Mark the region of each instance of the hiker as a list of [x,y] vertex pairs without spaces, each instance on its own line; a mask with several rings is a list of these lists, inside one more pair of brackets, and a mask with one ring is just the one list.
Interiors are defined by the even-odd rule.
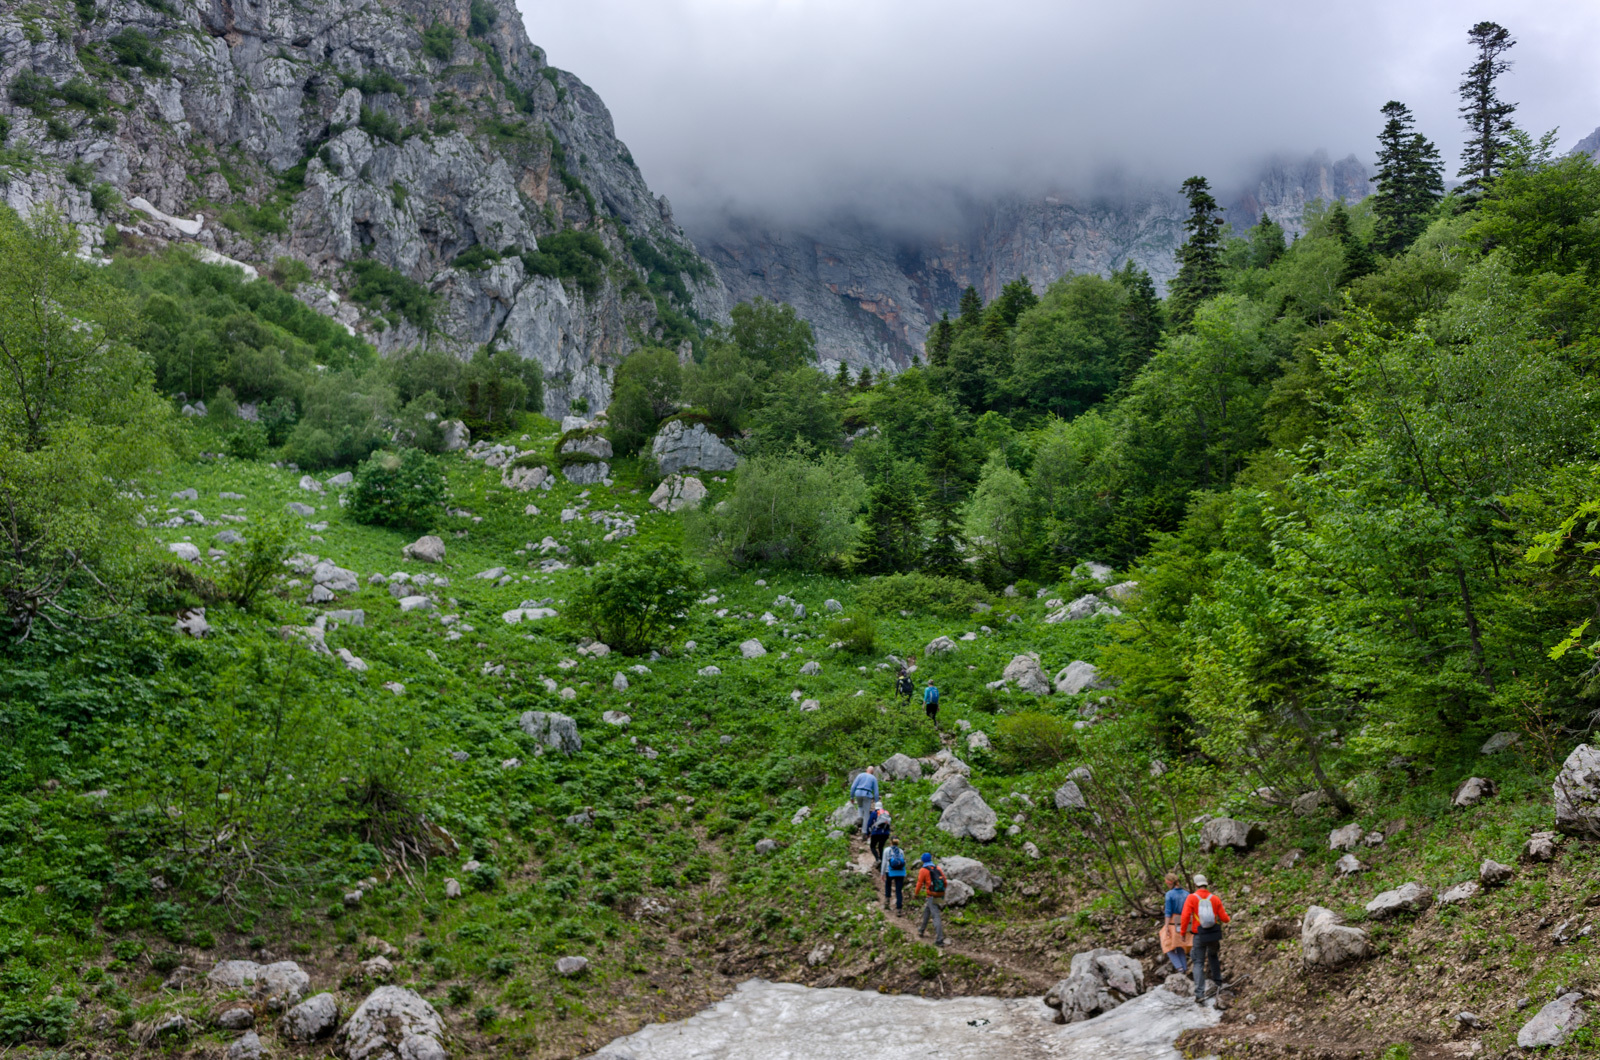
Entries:
[[873,767],[869,766],[855,777],[850,790],[851,797],[860,809],[860,831],[864,836],[869,834],[869,816],[879,796],[878,784]]
[[[1222,984],[1219,953],[1223,924],[1231,920],[1218,897],[1210,892],[1207,877],[1197,874],[1192,878],[1196,890],[1185,899],[1179,931],[1187,936],[1193,927],[1193,949],[1191,957],[1197,1004],[1203,1003],[1207,996],[1214,996],[1220,991]],[[1209,960],[1209,974],[1217,986],[1209,995],[1205,993],[1206,965]]]
[[1161,945],[1174,968],[1180,975],[1188,972],[1188,954],[1192,941],[1180,931],[1181,914],[1190,892],[1181,886],[1180,877],[1175,873],[1169,873],[1164,877],[1168,888],[1164,901],[1164,921],[1160,934]]
[[899,673],[897,680],[896,689],[898,695],[903,700],[905,705],[909,707],[914,693],[914,683],[906,669],[902,668]]
[[891,889],[894,896],[894,911],[898,914],[903,914],[903,887],[907,873],[906,859],[897,839],[890,838],[887,847],[883,852],[880,863],[885,885],[884,898],[884,909],[888,911]]
[[892,826],[891,814],[884,810],[881,801],[876,803],[869,826],[870,851],[875,862],[881,862],[884,849],[890,837]]
[[926,898],[918,931],[918,937],[923,937],[931,918],[936,932],[935,945],[941,947],[945,945],[941,914],[946,888],[946,879],[942,868],[934,865],[932,853],[924,852],[921,856],[921,865],[913,893],[913,899],[925,894]]
[[923,699],[926,713],[929,720],[937,726],[937,716],[939,709],[939,701],[940,695],[939,690],[930,679],[924,692]]

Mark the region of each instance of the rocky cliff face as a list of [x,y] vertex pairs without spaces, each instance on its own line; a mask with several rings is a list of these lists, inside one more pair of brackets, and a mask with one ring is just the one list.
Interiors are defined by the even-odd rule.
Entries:
[[[1060,194],[1032,197],[1006,197],[952,211],[929,211],[956,218],[919,233],[896,233],[856,214],[836,216],[802,227],[768,225],[746,218],[728,218],[702,226],[695,235],[737,301],[759,296],[790,302],[816,327],[821,358],[881,370],[907,366],[941,312],[955,309],[961,292],[970,284],[991,300],[1007,282],[1025,274],[1038,291],[1063,275],[1114,270],[1131,257],[1163,285],[1177,273],[1173,252],[1182,242],[1186,205],[1175,189],[1134,189],[1109,199]],[[1301,231],[1304,209],[1316,200],[1359,200],[1371,190],[1366,169],[1352,157],[1335,162],[1321,155],[1302,160],[1273,162],[1248,188],[1224,198],[1228,220],[1241,232],[1266,212],[1293,234]]]
[[[687,318],[724,317],[727,295],[661,199],[652,195],[599,98],[575,76],[547,65],[511,0],[53,0],[21,5],[7,1],[0,10],[0,113],[9,127],[0,156],[0,195],[21,212],[52,205],[80,227],[87,253],[98,253],[112,224],[125,242],[182,243],[262,269],[284,256],[308,263],[316,280],[300,288],[304,301],[364,332],[384,351],[425,343],[464,355],[491,343],[542,363],[547,379],[547,411],[558,416],[577,401],[599,408],[609,400],[609,368],[640,342],[681,339]],[[369,300],[365,313],[340,296],[354,283],[349,263],[369,260],[431,291],[431,312],[397,312]],[[594,233],[586,278],[552,255],[539,255],[540,242],[568,229]]]

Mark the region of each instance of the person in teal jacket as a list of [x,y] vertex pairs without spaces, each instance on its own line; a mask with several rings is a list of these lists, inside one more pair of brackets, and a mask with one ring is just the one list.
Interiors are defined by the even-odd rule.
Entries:
[[907,864],[905,855],[896,838],[891,837],[881,859],[881,871],[885,880],[884,909],[889,910],[891,890],[894,897],[894,909],[897,914],[903,913],[903,889],[907,874]]

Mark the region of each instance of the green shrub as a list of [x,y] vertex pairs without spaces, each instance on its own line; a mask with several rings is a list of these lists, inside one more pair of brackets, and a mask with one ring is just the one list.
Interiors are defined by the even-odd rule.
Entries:
[[358,128],[375,138],[397,144],[402,140],[402,128],[398,120],[384,110],[372,108],[362,105],[359,113]]
[[498,12],[494,5],[488,0],[472,0],[469,16],[469,31],[472,36],[483,37],[495,25],[498,19]]
[[423,32],[422,37],[424,53],[441,62],[448,62],[451,56],[456,35],[455,27],[443,23],[436,23]]
[[360,523],[422,531],[430,529],[441,514],[446,495],[446,482],[444,472],[437,459],[418,449],[407,449],[399,453],[379,452],[360,465],[350,497],[349,510],[352,517]]
[[997,749],[1006,761],[1009,771],[1019,772],[1044,770],[1064,760],[1072,750],[1073,740],[1070,728],[1058,717],[1036,711],[998,717],[995,721]]
[[113,186],[106,182],[96,182],[90,189],[90,201],[92,208],[99,212],[103,213],[114,209],[121,204],[121,196]]
[[673,626],[686,620],[700,579],[698,571],[684,560],[678,549],[654,545],[624,554],[615,566],[600,569],[576,592],[568,609],[569,618],[589,634],[625,654],[637,654],[668,641]]
[[8,90],[10,100],[17,105],[30,108],[37,113],[48,107],[56,92],[55,86],[49,79],[30,70],[25,69],[14,78]]
[[876,623],[871,616],[864,614],[857,614],[840,619],[829,627],[829,636],[833,641],[842,642],[841,650],[853,655],[867,656],[877,654],[878,647]]
[[160,49],[141,31],[131,28],[127,28],[106,40],[117,62],[125,66],[136,67],[156,76],[164,76],[170,72],[169,66],[161,60]]
[[592,295],[598,290],[604,280],[604,266],[610,263],[611,257],[598,235],[592,232],[567,229],[553,235],[541,238],[537,250],[524,252],[520,256],[528,273],[574,281],[585,294]]
[[839,565],[856,543],[856,517],[867,495],[865,483],[852,462],[838,455],[827,455],[818,460],[792,454],[754,457],[742,464],[732,497],[711,512],[689,512],[686,531],[704,550],[722,561],[736,565],[767,563],[816,569]]
[[365,95],[389,94],[403,96],[408,92],[405,84],[392,74],[386,71],[371,71],[359,77],[341,74],[340,79],[345,86],[359,89]]
[[861,606],[876,614],[897,614],[903,610],[918,614],[957,616],[970,614],[974,603],[985,602],[986,594],[980,586],[959,579],[914,573],[894,575],[877,578],[862,586],[857,597]]
[[259,520],[250,530],[243,542],[231,547],[228,568],[222,579],[221,588],[226,597],[238,607],[249,610],[261,591],[283,572],[282,562],[294,551],[297,525],[286,516]]
[[57,96],[70,105],[78,106],[90,113],[96,113],[108,103],[105,92],[97,86],[80,78],[72,78],[57,91]]
[[349,292],[349,297],[360,305],[396,313],[424,330],[430,330],[436,298],[427,288],[396,271],[370,259],[359,259],[349,263],[348,267],[357,279]]

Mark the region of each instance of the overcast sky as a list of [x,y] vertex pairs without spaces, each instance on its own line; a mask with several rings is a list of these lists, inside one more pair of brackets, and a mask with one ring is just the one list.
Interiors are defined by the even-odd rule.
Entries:
[[1169,183],[1200,172],[1219,186],[1238,182],[1268,155],[1326,151],[1370,159],[1384,101],[1399,98],[1415,110],[1421,130],[1440,145],[1453,176],[1462,134],[1455,88],[1471,58],[1465,30],[1478,19],[1498,20],[1519,39],[1501,95],[1520,104],[1517,121],[1535,133],[1559,126],[1564,148],[1600,125],[1600,3],[1595,0],[1322,0],[691,0],[518,0],[532,41],[599,92],[652,188],[672,199],[680,219],[691,225],[722,209],[795,216],[844,204],[891,200],[904,186],[1085,189],[1099,182],[1148,177]]

